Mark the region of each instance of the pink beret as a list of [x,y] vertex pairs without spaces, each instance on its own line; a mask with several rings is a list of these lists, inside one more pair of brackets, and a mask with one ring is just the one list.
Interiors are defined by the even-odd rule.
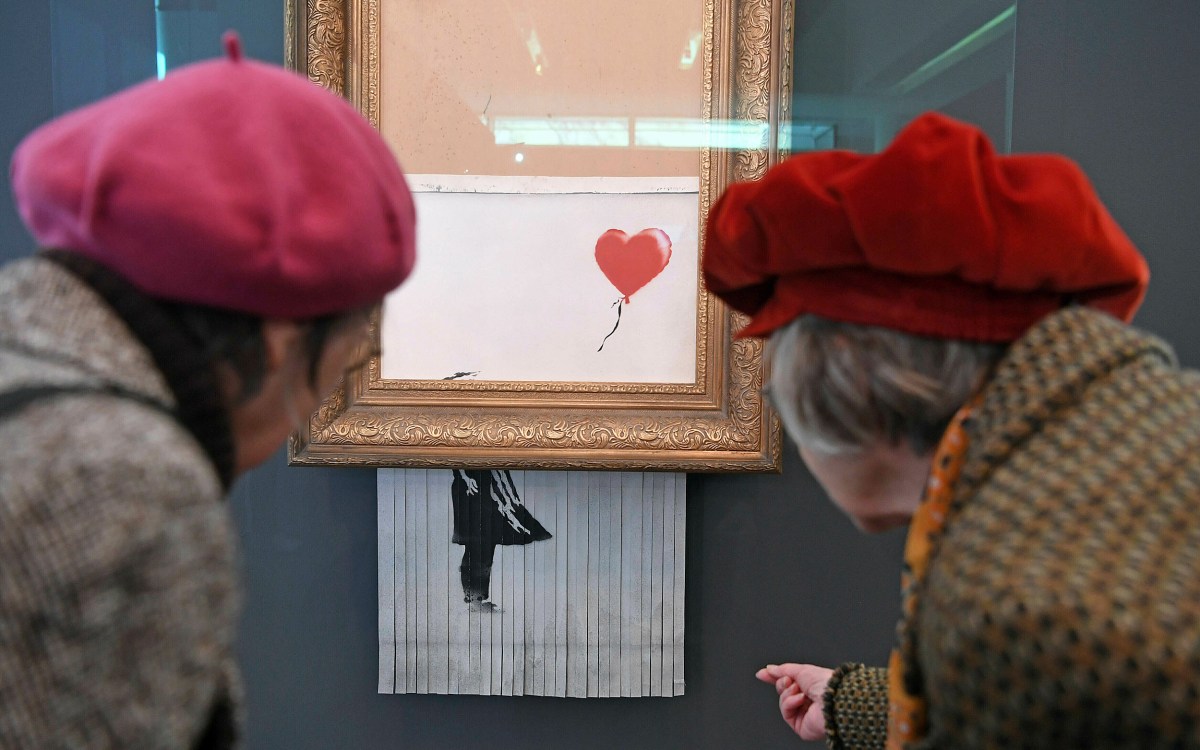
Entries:
[[158,81],[148,81],[51,121],[26,137],[13,155],[11,178],[19,212],[39,245],[78,252],[112,268],[150,296],[273,317],[302,318],[344,311],[376,302],[408,276],[415,262],[413,202],[402,173],[384,140],[352,105],[298,75],[278,67],[243,59],[236,36],[226,35],[228,58],[186,66]]
[[909,125],[877,156],[831,150],[797,155],[769,170],[760,182],[733,184],[714,205],[708,219],[703,270],[708,288],[736,309],[753,317],[741,336],[764,336],[808,312],[844,322],[881,326],[921,335],[988,342],[1012,342],[1045,315],[1072,301],[1100,308],[1128,322],[1143,298],[1150,275],[1145,261],[1103,206],[1080,168],[1068,159],[1052,155],[999,156],[980,130],[938,114],[924,114]]

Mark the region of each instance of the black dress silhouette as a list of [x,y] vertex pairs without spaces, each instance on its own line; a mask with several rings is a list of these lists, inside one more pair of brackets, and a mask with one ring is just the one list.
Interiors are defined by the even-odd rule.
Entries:
[[496,607],[489,601],[491,572],[496,546],[501,545],[522,545],[551,538],[551,534],[531,515],[519,496],[508,470],[454,470],[451,488],[454,517],[453,542],[465,547],[460,570],[464,601],[478,609],[492,610]]

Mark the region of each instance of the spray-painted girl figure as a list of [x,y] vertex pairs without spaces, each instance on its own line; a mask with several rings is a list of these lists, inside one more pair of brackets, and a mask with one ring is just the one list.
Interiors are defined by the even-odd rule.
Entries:
[[530,513],[521,500],[508,470],[454,470],[451,488],[454,516],[453,543],[465,546],[460,570],[465,602],[476,611],[494,611],[498,608],[489,599],[491,572],[496,545],[522,545],[551,538],[551,534]]

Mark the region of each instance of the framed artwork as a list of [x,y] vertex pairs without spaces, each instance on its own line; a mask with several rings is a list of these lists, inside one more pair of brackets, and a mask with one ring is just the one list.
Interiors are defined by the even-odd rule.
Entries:
[[741,322],[701,284],[702,228],[709,208],[729,182],[759,178],[781,155],[790,77],[792,0],[651,0],[599,3],[588,0],[287,0],[288,64],[352,101],[380,129],[407,173],[418,211],[418,267],[409,281],[386,299],[373,319],[374,355],[327,400],[289,447],[292,463],[432,468],[474,467],[699,471],[770,471],[780,467],[780,430],[763,397],[762,343],[732,338]]

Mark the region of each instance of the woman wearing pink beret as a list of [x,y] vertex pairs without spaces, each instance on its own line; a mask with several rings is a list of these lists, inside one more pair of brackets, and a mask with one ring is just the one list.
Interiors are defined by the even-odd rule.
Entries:
[[703,267],[709,288],[750,318],[742,334],[769,338],[770,396],[808,467],[836,504],[865,532],[908,525],[898,638],[888,666],[779,664],[760,669],[759,678],[776,686],[782,717],[803,739],[825,738],[831,748],[1077,748],[1200,747],[1200,377],[1179,369],[1167,344],[1128,325],[1149,283],[1147,266],[1073,162],[1050,155],[999,156],[977,129],[933,113],[916,119],[878,156],[828,152],[799,155],[774,168],[760,182],[734,185],[712,209]]
[[19,211],[42,251],[0,269],[0,499],[0,748],[209,748],[235,745],[239,716],[239,689],[232,651],[238,600],[234,531],[222,497],[237,476],[271,456],[365,351],[367,312],[410,273],[414,260],[414,211],[403,176],[382,139],[350,105],[291,72],[242,58],[236,38],[228,38],[228,59],[192,65],[54,120],[30,134],[13,154],[12,183]]

